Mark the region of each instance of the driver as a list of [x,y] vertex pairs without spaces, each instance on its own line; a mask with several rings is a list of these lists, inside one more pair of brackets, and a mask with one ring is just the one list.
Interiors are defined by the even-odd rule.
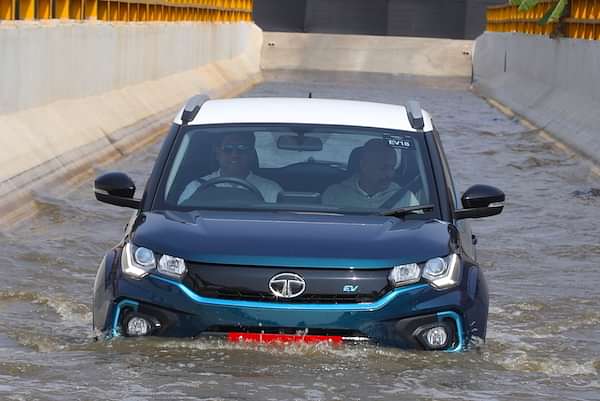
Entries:
[[[397,159],[396,151],[382,139],[371,139],[363,146],[360,156],[358,173],[343,182],[331,186],[324,191],[322,198],[322,203],[328,205],[342,207],[369,208],[380,208],[393,197],[400,195],[401,187],[393,181]],[[393,208],[413,206],[419,205],[419,201],[411,191],[407,191],[391,205],[385,207]]]
[[[255,151],[255,137],[253,133],[232,133],[224,135],[214,149],[216,159],[219,165],[219,169],[215,172],[201,178],[205,181],[219,177],[231,177],[245,180],[256,187],[260,192],[266,202],[276,203],[278,194],[282,189],[276,182],[263,178],[252,173],[251,167],[256,156]],[[202,184],[201,182],[196,180],[189,183],[183,191],[179,199],[179,204],[190,198]],[[233,184],[223,183],[218,185],[228,186],[226,185],[236,186]]]

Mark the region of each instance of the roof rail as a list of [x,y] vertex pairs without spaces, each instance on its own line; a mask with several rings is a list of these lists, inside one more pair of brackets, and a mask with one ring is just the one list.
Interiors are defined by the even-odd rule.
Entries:
[[196,95],[190,98],[186,103],[183,110],[181,118],[182,122],[184,125],[190,122],[194,119],[201,108],[206,101],[211,100],[207,95],[201,94],[203,95]]
[[422,130],[424,127],[424,119],[422,114],[422,110],[419,102],[412,100],[407,102],[406,109],[409,121],[412,127],[417,130]]

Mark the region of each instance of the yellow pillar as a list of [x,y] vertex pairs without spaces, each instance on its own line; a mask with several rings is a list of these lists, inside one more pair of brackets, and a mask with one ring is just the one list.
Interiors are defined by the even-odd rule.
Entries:
[[36,18],[39,19],[48,19],[52,18],[52,0],[38,0],[36,14]]
[[98,13],[99,4],[98,0],[85,0],[84,7],[84,18],[87,19],[91,20],[95,20],[99,19],[99,11]]
[[108,21],[109,19],[109,12],[108,8],[109,6],[109,2],[104,0],[100,0],[102,1],[98,1],[98,7],[97,16],[98,20],[104,21]]
[[69,18],[72,19],[82,19],[83,15],[82,16],[83,6],[83,0],[71,0],[69,4]]
[[119,19],[119,2],[117,1],[110,1],[108,5],[109,16],[109,20],[112,21],[118,21]]
[[14,4],[14,0],[0,0],[0,20],[13,20],[15,16],[14,15],[15,6]]
[[149,4],[139,4],[139,11],[140,21],[147,21],[149,18]]
[[35,17],[35,1],[33,0],[19,0],[19,19],[24,20],[33,20]]
[[129,4],[124,2],[119,2],[119,7],[118,20],[121,21],[128,21],[129,11]]
[[55,0],[55,18],[60,19],[68,19],[69,17],[69,0]]
[[129,6],[129,21],[138,21],[139,17],[139,9],[138,4],[134,3],[130,3]]

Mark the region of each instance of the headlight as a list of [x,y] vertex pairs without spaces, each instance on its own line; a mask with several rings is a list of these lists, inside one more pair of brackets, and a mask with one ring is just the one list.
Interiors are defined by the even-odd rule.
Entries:
[[142,247],[137,248],[130,243],[127,243],[123,249],[121,260],[122,271],[128,275],[137,278],[141,278],[147,275],[150,271],[156,267],[156,264],[153,251]]
[[391,283],[396,287],[420,281],[421,275],[421,270],[419,266],[415,263],[395,266],[390,273],[388,278]]
[[460,259],[457,254],[452,254],[445,258],[435,258],[428,260],[425,264],[423,271],[423,278],[429,281],[432,286],[438,289],[447,289],[456,286],[460,282],[461,268]]
[[429,280],[434,280],[443,276],[447,273],[448,265],[444,259],[437,257],[427,261],[424,266],[423,277]]
[[154,252],[148,248],[140,247],[128,243],[124,246],[121,262],[123,272],[132,277],[137,278],[142,278],[149,274],[152,270],[157,270],[161,273],[167,275],[177,278],[181,278],[187,271],[184,260],[180,258],[167,255],[162,255],[157,264]]
[[186,266],[184,260],[180,258],[167,255],[164,255],[159,259],[158,270],[161,273],[179,278],[186,273]]

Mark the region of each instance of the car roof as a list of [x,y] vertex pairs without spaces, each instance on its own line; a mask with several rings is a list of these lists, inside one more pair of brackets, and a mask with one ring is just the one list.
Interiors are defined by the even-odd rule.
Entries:
[[[291,98],[271,97],[269,98],[241,98],[210,100],[203,103],[199,111],[189,125],[225,124],[236,123],[287,123],[356,126],[408,131],[417,131],[411,126],[405,106],[371,102],[347,100],[307,98]],[[429,131],[433,129],[430,114],[422,110],[424,124],[423,131]],[[182,109],[175,118],[174,123],[181,124]]]

